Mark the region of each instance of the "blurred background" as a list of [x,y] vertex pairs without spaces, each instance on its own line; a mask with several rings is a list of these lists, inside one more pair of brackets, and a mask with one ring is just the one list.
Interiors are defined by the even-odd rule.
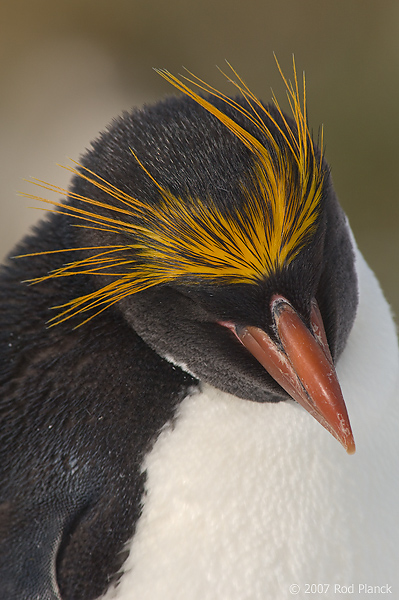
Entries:
[[306,70],[309,122],[314,131],[323,123],[327,158],[331,167],[336,189],[366,259],[376,272],[395,313],[399,315],[399,279],[397,273],[399,254],[399,211],[397,175],[399,156],[398,133],[399,117],[399,3],[395,0],[281,0],[229,0],[67,0],[1,0],[0,5],[0,159],[2,190],[0,202],[0,254],[2,258],[41,215],[30,207],[35,202],[19,197],[16,192],[39,193],[23,178],[36,177],[64,187],[68,186],[68,172],[56,166],[78,157],[108,122],[123,110],[157,100],[175,91],[153,71],[151,67],[164,67],[175,73],[182,72],[182,65],[228,94],[231,89],[216,70],[227,58],[256,94],[265,100],[271,99],[271,87],[283,101],[285,92],[273,58],[274,50],[286,75],[292,75],[291,60],[294,52],[299,72]]

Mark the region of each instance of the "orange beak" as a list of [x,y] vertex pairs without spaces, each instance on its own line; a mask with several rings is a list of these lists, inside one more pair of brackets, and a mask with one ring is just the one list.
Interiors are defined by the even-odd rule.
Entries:
[[316,300],[313,300],[310,321],[310,330],[306,327],[302,319],[285,297],[277,295],[272,298],[270,305],[276,332],[280,344],[276,344],[264,330],[252,326],[237,328],[235,332],[241,342],[288,394],[302,406],[341,443],[349,454],[355,453],[355,444],[345,404],[330,352],[321,315]]

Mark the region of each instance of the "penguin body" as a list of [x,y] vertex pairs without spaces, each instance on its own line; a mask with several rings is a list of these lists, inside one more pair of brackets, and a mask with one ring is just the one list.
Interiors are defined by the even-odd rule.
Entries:
[[[47,330],[41,346],[37,329],[28,327],[24,318],[14,308],[27,294],[13,278],[11,311],[1,313],[4,320],[2,332],[8,341],[3,345],[9,353],[2,365],[12,373],[5,372],[7,401],[2,407],[10,427],[3,430],[2,499],[13,498],[13,503],[5,502],[3,549],[5,560],[1,561],[1,578],[4,598],[22,598],[97,597],[107,584],[108,578],[119,570],[123,544],[132,536],[139,513],[144,480],[140,470],[142,459],[154,436],[173,415],[175,406],[191,386],[193,379],[162,359],[130,331],[123,319],[110,322],[108,313],[98,319],[94,327],[74,330],[69,326]],[[36,312],[40,325],[51,301],[44,289],[33,290],[37,292]],[[42,226],[49,238],[53,223],[59,233],[57,215]],[[53,582],[56,557],[67,566]],[[60,548],[61,534],[67,543],[66,549]],[[103,531],[108,531],[109,539],[104,544]],[[43,240],[40,226],[36,235]],[[17,452],[23,437],[23,449]],[[37,547],[37,540],[46,540]],[[55,293],[52,285],[48,293]]]
[[[236,600],[271,597],[286,600],[293,596],[289,585],[296,584],[305,592],[307,584],[324,582],[332,585],[323,588],[323,596],[332,600],[337,594],[335,584],[342,587],[354,583],[352,597],[362,598],[358,585],[365,581],[399,583],[395,571],[397,556],[398,489],[393,484],[398,474],[398,464],[390,458],[397,455],[399,442],[397,435],[398,349],[391,316],[375,277],[357,250],[357,260],[360,288],[359,309],[348,344],[337,367],[354,429],[362,444],[351,460],[295,402],[259,404],[245,402],[206,385],[179,404],[175,421],[163,430],[143,465],[147,475],[142,515],[133,539],[127,547],[129,551],[118,587],[110,589],[105,599],[127,600],[137,595],[152,598],[227,598]],[[369,386],[366,375],[371,368],[376,377]],[[372,324],[376,308],[380,314],[378,327]],[[371,431],[375,426],[382,436],[376,442]],[[376,408],[375,397],[382,399]],[[357,405],[360,393],[363,405]],[[369,331],[363,323],[371,324]]]
[[[57,600],[205,598],[290,598],[289,586],[322,581],[345,584],[367,576],[391,580],[397,539],[394,529],[398,514],[397,491],[389,485],[396,467],[398,410],[394,391],[399,364],[393,323],[379,287],[357,250],[320,152],[297,121],[294,127],[275,107],[262,114],[267,131],[241,111],[248,101],[209,98],[214,115],[194,98],[170,99],[120,118],[92,145],[75,174],[68,200],[12,253],[24,256],[3,267],[1,285],[1,383],[0,598]],[[283,324],[297,316],[330,366],[335,360],[348,409],[361,446],[356,457],[348,458],[334,439],[291,398],[292,374],[276,380],[247,348],[248,338],[263,332],[281,361],[290,353],[291,341],[285,342]],[[265,252],[265,275],[254,275],[261,250],[258,231],[244,243],[255,248],[250,260],[233,253],[258,213],[255,198],[280,187],[269,183],[284,163],[278,157],[279,148],[293,158],[286,190],[303,189],[288,232],[283,222],[280,250]],[[349,449],[352,441],[348,419],[334,408],[342,427],[311,407],[310,412]],[[316,299],[323,320],[329,353],[314,315]],[[265,202],[262,210],[277,228],[278,212]],[[51,328],[44,327],[53,306],[62,314]],[[299,398],[313,397],[301,382]],[[20,281],[38,278],[42,281],[27,288]],[[81,228],[71,227],[71,217],[77,218]],[[82,324],[90,310],[99,313]],[[301,174],[302,158],[307,169],[305,179]]]

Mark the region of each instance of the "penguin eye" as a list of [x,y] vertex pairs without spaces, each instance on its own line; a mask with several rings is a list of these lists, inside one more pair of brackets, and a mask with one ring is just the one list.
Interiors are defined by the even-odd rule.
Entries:
[[215,294],[213,290],[203,285],[203,282],[196,280],[195,283],[190,283],[190,284],[179,282],[172,282],[164,285],[173,290],[182,296],[188,299],[197,304],[206,304],[211,301]]

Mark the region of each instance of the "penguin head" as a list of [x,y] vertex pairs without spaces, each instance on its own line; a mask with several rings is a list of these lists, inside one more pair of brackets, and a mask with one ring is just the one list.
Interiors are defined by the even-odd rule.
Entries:
[[200,380],[248,401],[273,402],[294,398],[343,444],[349,453],[355,450],[346,409],[333,364],[343,350],[355,316],[357,301],[357,283],[349,229],[334,192],[329,171],[322,152],[308,130],[304,97],[302,107],[295,75],[295,85],[286,82],[293,115],[289,119],[275,100],[274,105],[263,105],[239,79],[237,85],[241,96],[230,98],[199,82],[206,95],[199,95],[180,80],[165,72],[161,74],[185,94],[121,116],[97,139],[78,165],[66,203],[61,212],[80,222],[74,237],[79,258],[46,277],[84,274],[91,279],[93,292],[75,299],[55,318],[55,324],[79,313],[91,316],[104,309],[121,311],[128,324],[160,355],[185,369]]

